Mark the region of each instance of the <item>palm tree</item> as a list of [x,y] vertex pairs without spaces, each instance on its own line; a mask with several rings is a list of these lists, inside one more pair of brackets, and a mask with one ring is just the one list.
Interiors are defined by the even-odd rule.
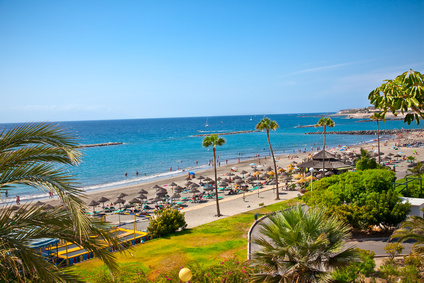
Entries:
[[378,164],[381,164],[380,150],[380,146],[379,129],[379,121],[383,120],[382,119],[382,117],[381,113],[375,113],[369,117],[371,118],[369,119],[376,121],[377,125],[377,132],[378,150]]
[[[404,242],[408,240],[414,240],[415,242],[413,246],[413,252],[424,256],[424,218],[419,216],[410,216],[410,218],[401,223],[401,228],[397,230],[392,234],[391,238],[399,238],[399,242]],[[423,208],[420,209],[424,212]]]
[[256,125],[256,129],[261,131],[266,130],[268,143],[272,156],[274,166],[274,170],[275,174],[274,174],[276,185],[276,200],[279,200],[278,179],[278,174],[277,167],[274,155],[274,152],[272,148],[269,136],[269,131],[271,130],[275,131],[279,126],[276,122],[276,121],[271,120],[268,118],[264,118]]
[[77,142],[67,131],[48,123],[40,124],[27,124],[0,132],[0,189],[6,188],[10,190],[15,186],[30,186],[45,191],[55,192],[63,203],[63,207],[50,210],[46,210],[42,207],[35,206],[30,203],[22,206],[18,211],[12,213],[12,207],[8,204],[0,213],[0,267],[0,273],[5,281],[33,282],[41,280],[45,282],[64,282],[76,280],[76,278],[46,261],[33,249],[28,244],[33,240],[43,238],[54,238],[72,242],[92,252],[103,261],[113,272],[117,271],[117,265],[112,254],[105,248],[105,242],[119,248],[119,242],[105,231],[106,226],[94,220],[90,220],[84,212],[83,191],[77,188],[74,178],[67,170],[66,166],[79,164],[81,154],[77,148]]
[[204,138],[203,141],[203,146],[207,148],[212,145],[213,151],[214,164],[215,184],[215,193],[216,201],[217,213],[217,217],[221,216],[219,207],[218,196],[217,174],[216,163],[216,146],[221,146],[225,144],[226,140],[225,139],[220,137],[216,134],[211,134],[211,135]]
[[282,211],[269,217],[269,222],[263,223],[260,230],[263,236],[254,241],[262,249],[253,254],[253,265],[258,267],[261,271],[253,276],[253,282],[327,282],[333,269],[348,265],[353,261],[359,260],[358,254],[352,247],[344,248],[345,243],[349,236],[349,226],[334,216],[327,217],[324,210],[316,209],[303,209],[300,205]]
[[323,158],[322,173],[322,177],[324,177],[325,172],[325,159],[326,141],[326,127],[334,127],[335,123],[334,122],[331,118],[327,117],[322,117],[315,126],[316,127],[324,127],[324,135],[323,154]]

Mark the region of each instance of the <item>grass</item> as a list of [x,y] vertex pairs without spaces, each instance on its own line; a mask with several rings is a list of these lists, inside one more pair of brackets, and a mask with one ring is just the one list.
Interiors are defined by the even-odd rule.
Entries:
[[[146,243],[136,246],[128,252],[123,254],[116,253],[116,258],[121,270],[121,282],[133,280],[141,271],[150,277],[155,279],[155,274],[163,273],[195,262],[205,266],[211,265],[215,263],[219,260],[237,257],[242,261],[246,260],[247,252],[247,234],[249,229],[253,223],[255,214],[263,215],[283,208],[298,202],[298,200],[294,199],[274,204],[244,213],[212,222],[165,237],[147,241]],[[101,261],[97,259],[93,259],[73,266],[67,269],[77,274],[85,280],[92,282],[106,281],[98,275],[105,273],[106,269]]]

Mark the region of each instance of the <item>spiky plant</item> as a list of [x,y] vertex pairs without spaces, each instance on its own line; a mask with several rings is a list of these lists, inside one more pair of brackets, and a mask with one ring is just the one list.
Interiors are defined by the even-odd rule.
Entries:
[[300,206],[296,206],[269,217],[269,223],[263,223],[260,231],[262,236],[254,242],[259,245],[260,250],[253,254],[253,265],[263,270],[253,276],[253,282],[329,282],[332,270],[339,267],[348,265],[351,261],[357,261],[359,257],[353,248],[345,248],[345,243],[349,236],[349,227],[336,217],[326,217],[324,210],[314,209],[305,210]]
[[42,238],[56,238],[74,243],[92,252],[108,266],[112,272],[117,272],[117,265],[112,254],[105,247],[105,243],[120,247],[119,242],[105,231],[106,226],[87,217],[83,200],[84,195],[82,190],[78,188],[75,180],[66,167],[79,164],[81,156],[76,139],[67,131],[55,125],[48,123],[36,123],[23,125],[0,132],[0,189],[4,188],[11,189],[16,186],[30,186],[46,192],[51,191],[55,193],[63,203],[62,207],[51,210],[43,210],[44,207],[34,206],[30,203],[23,205],[18,211],[13,211],[10,205],[3,207],[0,213],[0,271],[5,281],[14,280],[21,282],[31,281],[54,282],[66,282],[76,280],[75,277],[59,269],[53,264],[43,260],[36,250],[29,247],[30,241]]

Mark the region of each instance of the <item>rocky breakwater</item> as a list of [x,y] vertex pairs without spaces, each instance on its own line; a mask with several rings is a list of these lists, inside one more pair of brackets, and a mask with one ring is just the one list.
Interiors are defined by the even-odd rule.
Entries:
[[[359,131],[327,131],[326,134],[351,135],[375,135],[377,134],[377,130],[361,130]],[[417,132],[423,131],[424,129],[394,129],[392,130],[380,130],[379,133],[381,135],[393,135],[402,133]],[[322,134],[324,133],[320,131],[318,132],[310,132],[304,134]]]
[[201,137],[210,136],[212,134],[217,134],[221,136],[223,135],[227,135],[240,134],[246,133],[259,132],[259,130],[251,130],[247,131],[242,131],[230,132],[218,133],[202,134],[192,135],[195,137]]
[[109,146],[117,145],[121,145],[125,143],[121,142],[110,142],[108,143],[102,143],[94,144],[80,145],[79,148],[98,147]]

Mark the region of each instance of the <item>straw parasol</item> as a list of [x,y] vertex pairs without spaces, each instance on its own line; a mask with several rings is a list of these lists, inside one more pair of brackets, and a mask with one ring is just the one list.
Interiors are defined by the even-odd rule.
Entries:
[[197,188],[192,188],[189,192],[189,193],[193,193],[193,194],[197,193],[201,193],[200,192]]
[[204,177],[202,175],[197,178],[197,179],[201,180],[206,178]]
[[214,187],[208,187],[210,186],[206,187],[202,190],[207,191],[211,191],[215,189]]
[[45,203],[40,201],[38,201],[33,205],[36,206],[41,206],[45,205]]
[[139,199],[135,198],[131,199],[133,200],[127,201],[131,204],[137,203],[135,204],[141,204],[141,201]]
[[92,206],[93,208],[93,214],[94,212],[95,207],[99,205],[99,202],[97,202],[93,200],[88,204],[88,206]]
[[220,182],[219,186],[223,187],[227,187],[228,185],[228,183],[226,182]]
[[50,210],[55,208],[55,207],[49,204],[46,205],[41,209],[46,210]]
[[233,176],[236,175],[231,172],[231,171],[226,175],[229,176]]
[[170,197],[173,199],[177,199],[181,197],[181,195],[177,193],[175,193]]
[[304,183],[308,181],[306,179],[302,177],[302,178],[295,182],[298,183]]
[[109,199],[103,196],[97,201],[100,203],[102,203],[103,207],[104,210],[104,203],[107,201],[109,201]]
[[140,195],[136,197],[136,198],[144,200],[147,199],[147,196],[143,194],[140,194]]
[[179,193],[183,191],[185,189],[180,186],[177,186],[174,190],[174,192]]
[[162,187],[156,184],[154,187],[153,185],[153,189],[161,189]]
[[142,189],[136,193],[143,194],[148,194],[148,192],[146,190]]
[[126,194],[124,193],[121,193],[118,197],[118,198],[122,198],[129,195]]

